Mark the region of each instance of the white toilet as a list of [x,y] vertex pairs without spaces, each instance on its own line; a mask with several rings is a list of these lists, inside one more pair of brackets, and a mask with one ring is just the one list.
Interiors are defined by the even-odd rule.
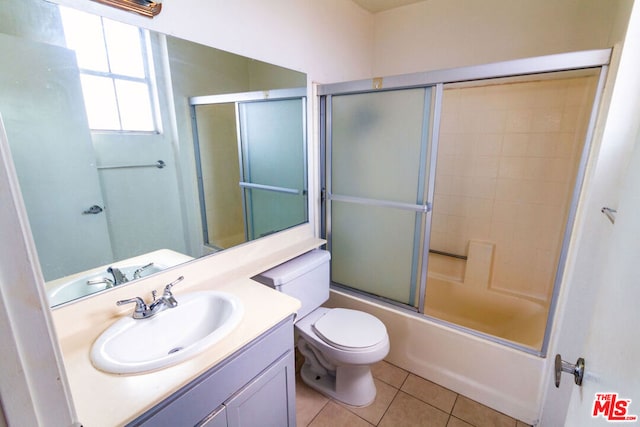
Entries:
[[376,317],[360,311],[338,308],[331,309],[320,307],[329,297],[330,273],[329,267],[330,253],[323,250],[314,250],[254,277],[258,281],[300,300],[302,304],[296,319],[295,326],[298,336],[297,347],[305,357],[305,362],[301,370],[301,377],[306,384],[324,394],[352,406],[367,406],[375,400],[376,390],[370,368],[371,364],[379,362],[389,353],[389,340],[385,325]]

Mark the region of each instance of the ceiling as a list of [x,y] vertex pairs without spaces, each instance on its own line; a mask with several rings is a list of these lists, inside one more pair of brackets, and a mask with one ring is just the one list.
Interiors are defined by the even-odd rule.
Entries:
[[352,0],[357,4],[364,9],[372,13],[375,13],[419,2],[427,0]]

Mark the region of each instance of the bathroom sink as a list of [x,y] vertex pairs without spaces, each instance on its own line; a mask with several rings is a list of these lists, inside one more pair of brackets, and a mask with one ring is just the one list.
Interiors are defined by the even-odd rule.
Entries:
[[204,291],[175,296],[179,304],[174,308],[169,308],[150,318],[144,319],[133,319],[130,315],[117,321],[100,335],[93,345],[91,351],[91,360],[95,367],[106,372],[118,374],[133,374],[156,370],[176,364],[194,356],[218,342],[233,330],[239,323],[243,315],[243,307],[238,298],[229,293],[214,291]]
[[[98,282],[106,278],[113,279],[109,272],[108,274],[106,268],[77,276],[73,279],[60,284],[47,292],[50,306],[53,306],[67,302],[108,288],[110,286],[106,282],[91,284],[86,283],[91,281]],[[163,270],[169,267],[168,265],[162,265],[157,263],[143,269],[137,278],[145,277]],[[134,272],[145,266],[139,265],[120,266],[116,264],[114,267],[118,267],[127,278],[134,278]]]

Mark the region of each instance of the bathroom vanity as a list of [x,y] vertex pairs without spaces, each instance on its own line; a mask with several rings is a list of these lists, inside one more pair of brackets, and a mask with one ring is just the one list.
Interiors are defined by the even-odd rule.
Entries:
[[[300,307],[298,300],[254,281],[252,276],[321,245],[323,240],[313,238],[275,249],[273,244],[250,261],[225,253],[152,276],[133,285],[119,287],[86,300],[59,307],[52,312],[70,391],[79,423],[87,427],[196,425],[205,426],[236,426],[295,425],[295,376],[293,345],[293,317]],[[180,275],[186,278],[173,288],[175,297],[180,303],[180,297],[192,292],[215,290],[232,294],[242,302],[244,315],[237,327],[213,346],[178,364],[146,373],[121,375],[106,373],[93,366],[90,357],[91,348],[96,339],[119,318],[131,315],[132,306],[115,306],[117,300],[139,296],[148,300],[153,289],[160,289]]]
[[132,426],[171,426],[186,425],[214,427],[235,426],[295,426],[295,373],[293,343],[293,315],[286,319],[240,350],[203,374],[127,425]]

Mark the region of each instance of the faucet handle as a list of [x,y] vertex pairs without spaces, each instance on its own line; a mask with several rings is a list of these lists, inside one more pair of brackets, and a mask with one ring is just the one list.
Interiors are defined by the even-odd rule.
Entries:
[[99,279],[89,280],[85,283],[88,285],[92,285],[103,284],[105,285],[105,289],[111,288],[114,286],[114,282],[108,278],[102,277],[104,278]]
[[176,280],[166,285],[164,289],[164,296],[170,296],[172,295],[171,291],[172,287],[184,279],[184,276],[179,276]]
[[134,318],[136,314],[137,313],[142,314],[146,312],[148,308],[146,304],[142,298],[138,297],[133,297],[135,298],[126,299],[117,301],[116,304],[118,306],[131,303],[135,303],[136,307],[134,311]]

